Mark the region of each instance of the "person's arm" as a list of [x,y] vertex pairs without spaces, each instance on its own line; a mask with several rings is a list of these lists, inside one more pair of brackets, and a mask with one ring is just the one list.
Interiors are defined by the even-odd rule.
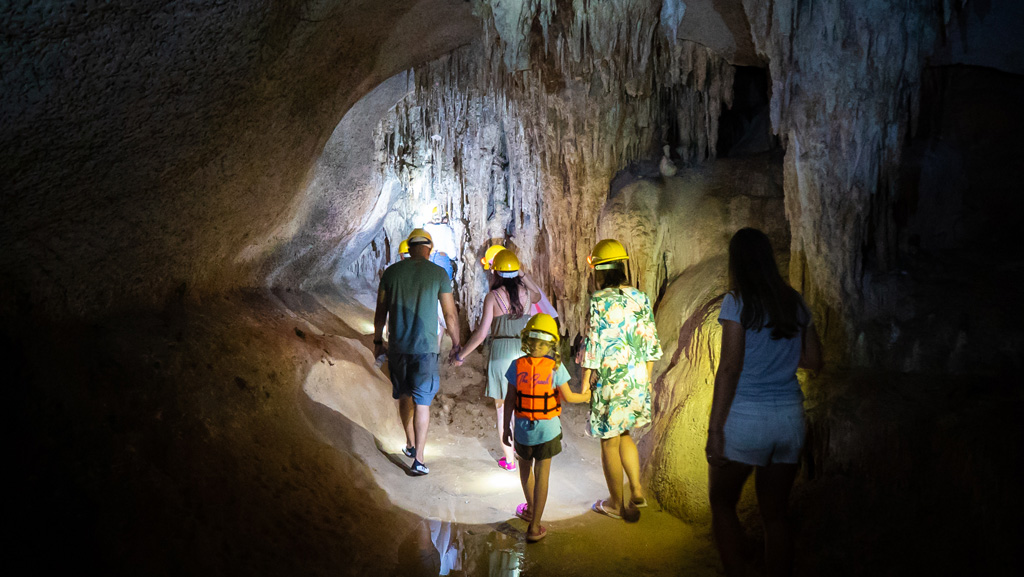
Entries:
[[523,271],[521,271],[521,277],[525,286],[529,289],[530,293],[531,303],[536,303],[540,301],[542,292],[539,286]]
[[584,386],[582,393],[576,393],[571,390],[568,381],[558,386],[558,389],[563,399],[570,403],[578,403],[589,402],[591,397],[591,390],[587,387]]
[[810,370],[814,374],[818,373],[824,366],[822,354],[822,347],[819,336],[813,323],[811,322],[803,332],[802,338],[801,355],[797,368],[802,368]]
[[507,382],[507,391],[503,406],[503,418],[506,425],[503,432],[502,443],[506,446],[511,447],[513,435],[511,423],[514,411],[516,396],[516,388],[515,383]]
[[453,364],[460,366],[471,352],[472,353],[483,341],[488,335],[494,317],[493,310],[495,299],[493,292],[489,292],[485,297],[483,305],[483,313],[480,322],[465,345],[453,359]]
[[724,456],[724,427],[735,393],[744,362],[745,340],[745,332],[741,324],[735,321],[722,320],[722,337],[719,366],[715,376],[713,397],[706,449],[706,454],[709,464],[716,466],[724,465],[727,461]]
[[383,331],[386,324],[388,313],[388,303],[386,291],[381,285],[378,290],[377,300],[374,318],[374,335],[373,339],[374,347],[374,356],[378,357],[388,351],[383,343]]
[[457,311],[454,300],[453,293],[449,292],[439,294],[442,311],[447,327],[446,329],[452,341],[452,348],[449,357],[449,361],[457,355],[460,349],[461,339]]
[[[596,371],[584,365],[597,363],[599,367],[601,359],[596,358],[596,347],[592,352],[591,348],[596,346],[591,338],[597,338],[598,332],[598,317],[597,308],[594,300],[592,297],[587,318],[584,325],[586,328],[583,341],[581,344],[581,349],[577,354],[577,364],[584,367],[584,370],[581,379],[584,388],[593,389],[598,379],[598,375]],[[588,352],[593,358],[588,359]]]

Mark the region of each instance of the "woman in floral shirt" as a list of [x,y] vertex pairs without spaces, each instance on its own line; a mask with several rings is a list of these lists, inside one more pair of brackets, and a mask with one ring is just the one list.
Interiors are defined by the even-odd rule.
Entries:
[[[597,244],[588,260],[594,268],[595,279],[599,288],[591,297],[589,315],[589,330],[583,362],[583,383],[590,383],[592,372],[596,371],[597,381],[593,390],[590,421],[592,433],[601,439],[602,463],[610,497],[594,503],[592,510],[613,518],[634,521],[639,519],[639,509],[647,505],[640,482],[639,455],[629,431],[651,423],[650,376],[653,362],[661,357],[662,353],[649,300],[644,293],[627,284],[624,261],[629,257],[621,244],[608,238]],[[624,503],[622,487],[624,471],[629,481],[631,495],[629,501]]]

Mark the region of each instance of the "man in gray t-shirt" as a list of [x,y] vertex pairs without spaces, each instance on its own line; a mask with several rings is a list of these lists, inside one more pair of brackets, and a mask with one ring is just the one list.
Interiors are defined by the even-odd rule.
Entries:
[[[448,333],[452,340],[452,355],[456,355],[460,349],[459,325],[450,280],[444,269],[429,261],[432,244],[431,236],[424,229],[415,229],[407,239],[410,257],[394,264],[385,270],[379,287],[374,322],[374,355],[378,356],[387,352],[394,398],[399,400],[399,414],[407,436],[403,453],[415,459],[409,471],[416,475],[428,474],[429,470],[423,462],[427,431],[429,426],[430,405],[439,388],[438,361],[439,352],[437,307],[440,302]],[[382,337],[385,321],[389,331],[389,345],[385,349]]]

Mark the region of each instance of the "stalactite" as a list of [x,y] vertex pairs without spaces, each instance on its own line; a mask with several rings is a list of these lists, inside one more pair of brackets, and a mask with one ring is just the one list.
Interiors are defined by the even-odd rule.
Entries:
[[[378,136],[379,179],[407,190],[409,199],[420,189],[428,196],[419,203],[447,207],[454,236],[462,243],[455,258],[464,263],[477,263],[481,250],[494,239],[506,239],[519,250],[521,262],[541,282],[564,315],[563,324],[571,334],[579,330],[586,307],[586,257],[598,236],[598,218],[607,200],[610,180],[619,170],[642,158],[659,158],[665,142],[679,143],[675,151],[683,163],[698,164],[713,159],[721,105],[731,100],[732,66],[702,46],[663,35],[679,22],[663,24],[649,2],[639,0],[573,1],[571,15],[557,13],[559,3],[547,0],[517,2],[505,0],[475,3],[484,23],[484,44],[467,46],[415,70],[413,90],[382,123]],[[469,264],[458,271],[459,298],[473,324],[478,316],[487,285],[480,267]],[[400,216],[386,221],[378,246],[388,236],[392,245],[416,219],[417,207],[406,198],[392,208]],[[545,34],[543,49],[531,55],[529,35],[536,20]],[[381,270],[392,255],[381,255],[377,264]],[[542,245],[547,254],[535,254]]]

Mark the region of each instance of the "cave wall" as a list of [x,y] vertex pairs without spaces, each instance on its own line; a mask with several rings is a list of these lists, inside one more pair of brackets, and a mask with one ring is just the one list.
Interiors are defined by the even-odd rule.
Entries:
[[[907,347],[865,349],[867,342],[883,340],[870,326],[888,323],[899,314],[896,295],[910,290],[891,278],[902,273],[913,256],[900,249],[902,218],[896,214],[906,207],[900,167],[918,123],[925,66],[951,60],[986,64],[1020,72],[1020,52],[992,50],[992,46],[1024,25],[1021,9],[1008,2],[815,2],[784,1],[772,3],[744,2],[757,52],[769,63],[772,81],[772,126],[785,144],[787,215],[793,231],[791,280],[814,304],[831,355],[845,362],[901,365]],[[978,29],[990,30],[991,39],[980,41]],[[928,226],[940,231],[944,223],[935,221]]]
[[[311,212],[319,183],[313,163],[348,108],[393,74],[484,34],[485,63],[517,82],[496,86],[515,106],[532,106],[533,131],[553,129],[552,150],[537,151],[548,190],[572,190],[576,199],[546,218],[550,230],[571,229],[576,213],[597,214],[611,177],[658,140],[675,140],[674,159],[698,163],[711,158],[720,102],[729,102],[728,73],[720,61],[744,64],[766,62],[771,70],[773,127],[786,144],[788,214],[793,227],[794,281],[831,315],[835,350],[845,355],[862,338],[857,319],[877,300],[865,273],[892,271],[900,260],[893,213],[898,202],[897,170],[906,136],[914,127],[921,69],[932,54],[938,63],[966,62],[1019,71],[1021,59],[996,40],[1010,37],[1020,10],[1008,2],[972,3],[966,10],[956,3],[738,3],[620,2],[572,5],[555,2],[446,3],[425,1],[399,4],[270,2],[246,7],[196,4],[187,8],[164,2],[120,4],[16,2],[3,16],[3,211],[1,295],[4,309],[87,314],[140,302],[159,306],[169,295],[267,283],[293,284],[337,267],[339,248],[353,239],[352,223],[373,224],[357,214]],[[584,293],[578,267],[594,239],[589,234],[573,242],[558,237],[547,241],[551,290],[574,304]],[[666,95],[645,92],[653,85],[687,87],[697,100],[673,100],[678,122],[678,138],[666,138],[663,127],[649,124]],[[606,99],[577,114],[592,89]],[[696,51],[682,36],[721,51]],[[309,238],[308,228],[319,228],[329,243]],[[603,106],[620,117],[597,118]],[[305,258],[316,265],[286,267]]]
[[8,4],[0,17],[0,59],[3,67],[0,114],[0,176],[4,225],[0,231],[0,299],[6,312],[87,315],[138,304],[158,305],[177,292],[198,295],[235,286],[259,286],[267,274],[263,264],[276,247],[297,232],[288,227],[303,204],[297,198],[311,177],[310,168],[345,111],[373,87],[402,70],[452,49],[478,33],[479,26],[466,3],[431,0],[407,2],[338,2],[182,3],[150,0],[128,3],[82,1],[62,3],[20,1]]
[[[710,23],[678,31],[685,8],[681,3],[629,2],[593,4],[495,2],[494,13],[508,12],[509,26],[480,26],[492,21],[487,3],[428,0],[401,3],[269,1],[243,6],[196,2],[188,5],[150,0],[128,4],[79,1],[58,5],[24,0],[12,3],[0,18],[3,73],[0,179],[4,182],[0,293],[4,310],[57,315],[93,315],[134,305],[157,306],[178,294],[199,296],[232,287],[299,283],[350,237],[341,230],[322,230],[329,243],[308,238],[303,225],[332,229],[338,222],[310,220],[313,165],[346,110],[387,78],[484,35],[493,40],[503,31],[532,31],[539,6],[554,20],[553,39],[562,27],[575,28],[573,42],[554,42],[550,47],[574,60],[593,51],[608,57],[639,63],[633,83],[642,80],[660,8],[675,10],[664,30],[709,46],[721,46],[738,61],[754,59],[749,43],[731,36],[744,14],[735,1],[718,10],[692,10],[688,23]],[[628,26],[604,24],[613,16],[643,23],[634,33]],[[525,43],[526,52],[546,49],[546,41]],[[281,267],[305,257],[316,266]],[[586,251],[571,250],[573,261]]]

